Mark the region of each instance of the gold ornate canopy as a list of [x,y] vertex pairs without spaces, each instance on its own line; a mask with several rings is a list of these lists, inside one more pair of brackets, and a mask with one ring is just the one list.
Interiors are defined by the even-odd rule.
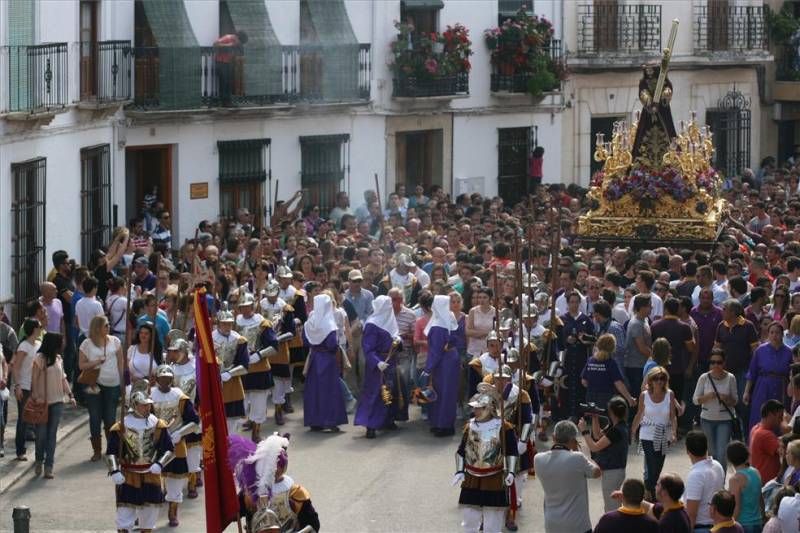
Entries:
[[[673,127],[669,101],[672,85],[665,79],[670,55],[668,47],[664,52],[658,83],[653,96],[644,94],[642,112],[637,112],[631,125],[622,120],[614,124],[610,142],[602,133],[597,135],[594,159],[603,163],[603,169],[593,177],[588,197],[590,211],[579,218],[578,232],[584,243],[627,245],[637,247],[678,244],[701,248],[710,245],[717,239],[727,207],[720,197],[721,180],[712,165],[714,151],[711,130],[697,124],[695,112],[691,112],[688,122],[681,120],[677,129]],[[674,21],[669,46],[673,45],[678,23]],[[642,86],[650,74],[646,65]],[[665,82],[670,88],[669,94],[664,93]]]

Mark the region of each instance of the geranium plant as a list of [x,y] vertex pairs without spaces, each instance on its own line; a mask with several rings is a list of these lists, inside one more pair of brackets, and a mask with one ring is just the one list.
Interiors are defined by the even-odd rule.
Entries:
[[491,60],[496,72],[501,75],[522,77],[527,81],[526,86],[527,91],[534,96],[540,96],[543,92],[559,89],[561,81],[567,79],[568,73],[565,65],[561,62],[554,60],[550,53],[554,32],[552,24],[545,18],[527,14],[523,6],[513,18],[506,19],[500,27],[489,29],[484,32],[484,40],[491,53]]
[[392,67],[396,75],[428,80],[470,72],[471,67],[469,58],[472,54],[469,30],[462,25],[447,26],[444,32],[419,33],[409,24],[396,22],[395,26],[398,31],[398,38],[391,44],[394,61]]

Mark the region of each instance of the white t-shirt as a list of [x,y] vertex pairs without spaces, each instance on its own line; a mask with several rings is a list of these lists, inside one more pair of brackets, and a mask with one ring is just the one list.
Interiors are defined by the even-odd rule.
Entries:
[[800,531],[800,494],[797,494],[793,497],[786,497],[782,499],[779,506],[778,517],[781,527],[783,533]]
[[101,365],[97,383],[106,387],[120,386],[119,371],[117,360],[117,353],[121,348],[121,343],[119,339],[113,336],[109,335],[105,348],[96,346],[89,337],[80,344],[79,350],[86,355],[87,359],[91,362],[99,360],[105,357],[105,362]]
[[92,319],[96,316],[101,316],[105,314],[102,303],[95,297],[84,297],[79,300],[75,307],[75,311],[78,323],[78,326],[84,336],[88,336],[89,332],[89,326]]
[[685,482],[685,490],[682,499],[684,504],[689,500],[698,501],[698,509],[695,524],[702,525],[709,525],[713,523],[709,510],[711,499],[716,492],[724,488],[724,472],[720,463],[710,456],[692,465]]
[[107,299],[106,304],[110,328],[111,333],[125,333],[126,325],[124,318],[127,311],[127,298],[119,295],[110,295]]
[[[649,294],[651,303],[651,311],[648,317],[652,320],[655,320],[657,318],[663,317],[663,301],[660,296],[652,292]],[[629,316],[634,316],[634,299],[636,298],[631,298],[628,307],[627,311]]]
[[17,382],[23,390],[31,390],[32,372],[32,366],[36,355],[41,345],[41,341],[35,341],[32,345],[28,340],[24,340],[18,344],[16,351],[25,353],[24,359],[19,364],[18,369]]

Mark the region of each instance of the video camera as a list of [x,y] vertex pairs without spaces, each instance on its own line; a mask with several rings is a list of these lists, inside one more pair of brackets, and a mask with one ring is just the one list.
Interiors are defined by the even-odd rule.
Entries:
[[598,406],[592,402],[580,402],[578,406],[582,414],[581,416],[599,416],[608,417],[607,410]]

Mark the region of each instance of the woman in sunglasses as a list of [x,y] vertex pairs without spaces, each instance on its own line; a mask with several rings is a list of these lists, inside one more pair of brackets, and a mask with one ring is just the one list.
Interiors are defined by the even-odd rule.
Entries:
[[725,352],[720,348],[714,348],[711,353],[709,361],[709,371],[699,377],[693,397],[694,404],[701,406],[701,427],[707,438],[711,455],[726,469],[727,465],[726,447],[731,437],[733,426],[732,413],[738,398],[738,390],[735,375],[725,370]]
[[658,366],[649,371],[645,379],[646,387],[641,393],[638,404],[638,409],[632,425],[632,434],[639,430],[640,445],[644,453],[646,477],[644,481],[650,499],[654,494],[656,482],[660,477],[668,447],[677,440],[677,408],[673,393],[669,388],[669,374],[665,368]]
[[749,435],[750,430],[761,418],[761,405],[769,399],[777,399],[786,405],[785,398],[786,387],[792,360],[792,351],[783,343],[784,327],[778,322],[773,322],[768,329],[768,341],[756,348],[751,359],[743,396],[743,404],[751,406],[749,425],[747,434]]
[[781,322],[789,308],[790,301],[788,295],[788,290],[780,286],[775,291],[773,295],[772,302],[768,307],[767,312],[768,316],[774,321]]

